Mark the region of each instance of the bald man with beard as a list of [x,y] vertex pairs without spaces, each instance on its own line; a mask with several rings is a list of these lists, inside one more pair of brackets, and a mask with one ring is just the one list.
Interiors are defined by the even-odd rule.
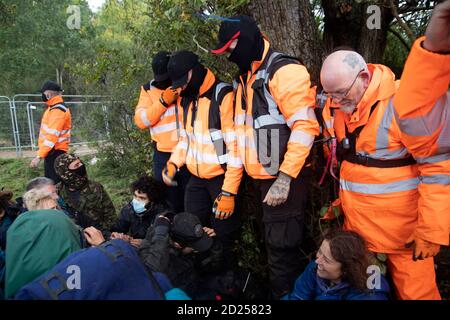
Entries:
[[344,229],[357,232],[367,240],[369,249],[374,253],[382,253],[387,255],[388,270],[392,276],[398,298],[403,299],[441,299],[436,284],[433,256],[439,251],[439,244],[423,240],[419,252],[406,245],[417,228],[436,229],[439,220],[432,221],[420,219],[418,186],[420,181],[418,166],[403,141],[393,106],[393,99],[399,84],[393,73],[388,67],[378,64],[367,64],[359,54],[353,51],[341,50],[329,55],[324,61],[320,76],[324,92],[328,98],[323,113],[327,131],[331,138],[330,146],[337,145],[336,156],[341,163],[340,170],[340,191],[339,196],[345,216]]

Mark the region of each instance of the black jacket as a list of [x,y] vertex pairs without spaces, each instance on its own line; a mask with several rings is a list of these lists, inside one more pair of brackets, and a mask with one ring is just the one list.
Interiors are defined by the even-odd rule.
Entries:
[[132,237],[138,239],[144,239],[148,229],[154,221],[155,217],[167,211],[167,206],[163,204],[154,205],[154,206],[141,214],[137,214],[134,210],[131,202],[122,208],[118,221],[115,226],[111,230],[111,232],[118,232],[130,235]]
[[141,259],[149,270],[166,274],[173,285],[185,291],[191,298],[195,299],[204,296],[204,280],[221,272],[223,263],[223,247],[219,241],[214,241],[212,246],[208,251],[201,253],[184,254],[178,249],[172,246],[169,234],[169,224],[150,227],[144,240],[139,248],[139,254]]

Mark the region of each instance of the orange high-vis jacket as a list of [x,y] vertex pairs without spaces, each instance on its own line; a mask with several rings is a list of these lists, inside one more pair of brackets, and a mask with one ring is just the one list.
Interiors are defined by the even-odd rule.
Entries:
[[152,86],[151,82],[141,87],[140,99],[139,100],[135,110],[134,120],[137,126],[141,129],[149,128],[150,130],[151,139],[156,142],[156,147],[158,151],[172,153],[180,138],[183,111],[174,104],[173,104],[166,108],[160,101],[162,90]]
[[[169,161],[175,164],[179,168],[186,164],[189,171],[194,175],[203,179],[210,179],[225,174],[222,190],[233,194],[237,194],[243,171],[243,166],[237,151],[233,119],[233,94],[231,86],[217,80],[211,71],[207,69],[207,73],[199,92],[199,98],[183,108],[187,114],[180,140],[175,149]],[[183,98],[179,97],[177,102],[178,106],[184,102]]]
[[315,99],[315,88],[311,88],[310,77],[305,67],[299,63],[288,58],[284,58],[283,54],[273,51],[268,41],[264,39],[264,51],[261,61],[253,61],[251,70],[234,81],[235,93],[235,129],[238,141],[238,150],[247,172],[253,179],[273,179],[280,171],[292,177],[296,178],[304,165],[314,141],[315,136],[319,134],[319,126],[314,113]]
[[401,85],[394,99],[395,115],[400,127],[403,141],[416,160],[419,166],[420,181],[419,186],[419,220],[414,234],[418,237],[431,242],[443,245],[449,245],[450,211],[450,94],[448,90],[450,81],[450,55],[433,53],[420,46],[425,37],[421,37],[415,42],[406,63],[401,79]]
[[38,157],[45,158],[52,149],[65,151],[68,152],[71,134],[71,114],[69,108],[65,105],[61,96],[55,96],[46,102],[47,106],[48,106],[42,117],[38,143],[39,150],[36,152]]
[[[340,197],[345,216],[344,228],[355,231],[365,238],[371,251],[385,253],[407,253],[410,249],[405,249],[405,243],[417,227],[419,216],[419,194],[418,190],[419,178],[419,172],[416,164],[390,168],[370,167],[344,160],[341,164],[340,175]],[[329,135],[336,138],[340,143],[346,136],[346,125],[350,133],[354,132],[360,126],[365,125],[356,141],[356,152],[361,155],[380,160],[390,160],[408,158],[410,154],[402,140],[400,129],[394,115],[393,100],[398,84],[395,80],[395,76],[390,69],[382,65],[367,64],[371,75],[370,83],[355,111],[351,116],[333,107],[334,117],[331,113],[329,99],[323,111],[324,120]],[[369,111],[375,106],[372,113]]]

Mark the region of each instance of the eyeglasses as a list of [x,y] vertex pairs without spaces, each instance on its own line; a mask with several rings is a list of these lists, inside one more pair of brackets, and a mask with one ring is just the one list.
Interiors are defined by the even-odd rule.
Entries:
[[355,78],[348,89],[344,92],[346,93],[336,93],[338,94],[332,93],[328,93],[324,91],[323,90],[322,94],[333,100],[342,100],[346,98],[351,90],[356,81],[361,73],[362,71],[363,73],[364,69],[361,69],[357,74]]

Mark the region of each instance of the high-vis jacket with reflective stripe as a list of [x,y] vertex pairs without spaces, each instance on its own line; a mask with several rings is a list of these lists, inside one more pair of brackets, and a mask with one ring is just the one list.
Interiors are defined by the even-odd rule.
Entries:
[[[233,194],[237,194],[243,171],[243,166],[237,151],[233,119],[233,94],[231,86],[218,81],[209,69],[199,91],[199,98],[191,102],[185,108],[186,112],[185,130],[182,131],[181,138],[174,151],[169,161],[174,163],[179,168],[185,164],[192,174],[203,179],[210,179],[225,173],[222,189]],[[184,100],[180,97],[176,103],[182,106]]]
[[38,142],[39,149],[36,155],[44,159],[52,149],[66,151],[68,152],[71,134],[71,114],[69,108],[65,105],[61,96],[55,96],[46,102],[47,106],[48,106],[44,113],[42,118]]
[[254,179],[270,179],[275,177],[280,171],[292,177],[296,178],[303,166],[313,144],[314,137],[319,134],[319,126],[314,113],[315,97],[315,88],[311,88],[309,75],[305,67],[296,61],[287,58],[279,59],[283,55],[272,50],[268,41],[264,39],[264,51],[261,61],[253,61],[251,71],[235,80],[234,86],[236,91],[235,106],[235,129],[238,141],[239,153],[248,174]]
[[162,90],[152,86],[151,82],[141,87],[140,99],[139,100],[135,110],[134,120],[137,126],[142,129],[149,128],[152,140],[156,142],[156,147],[158,151],[165,152],[172,152],[179,140],[183,113],[181,108],[177,108],[175,103],[166,108],[160,101]]
[[417,39],[406,62],[399,89],[394,99],[395,116],[402,133],[402,139],[408,149],[417,161],[420,175],[419,192],[419,218],[417,227],[415,232],[416,236],[431,242],[445,245],[449,245],[450,211],[450,94],[448,90],[450,81],[450,54],[433,54],[420,46],[425,37]]
[[[359,233],[367,240],[369,249],[375,252],[390,253],[397,253],[406,252],[405,243],[416,227],[418,222],[418,202],[419,196],[417,188],[419,183],[417,164],[389,168],[369,167],[344,160],[341,165],[340,174],[340,196],[346,219],[344,227]],[[345,124],[350,133],[360,126],[365,125],[356,141],[356,152],[361,155],[380,160],[389,160],[405,158],[410,155],[402,141],[400,131],[394,115],[393,98],[399,84],[395,82],[395,77],[390,69],[382,65],[368,64],[371,75],[370,84],[353,114],[349,115],[333,107],[334,117],[331,117],[329,100],[324,109],[323,114],[326,125],[333,124],[333,128],[328,128],[328,132],[332,136],[336,135],[338,141],[342,141],[346,135]],[[376,105],[371,113],[372,105]]]

